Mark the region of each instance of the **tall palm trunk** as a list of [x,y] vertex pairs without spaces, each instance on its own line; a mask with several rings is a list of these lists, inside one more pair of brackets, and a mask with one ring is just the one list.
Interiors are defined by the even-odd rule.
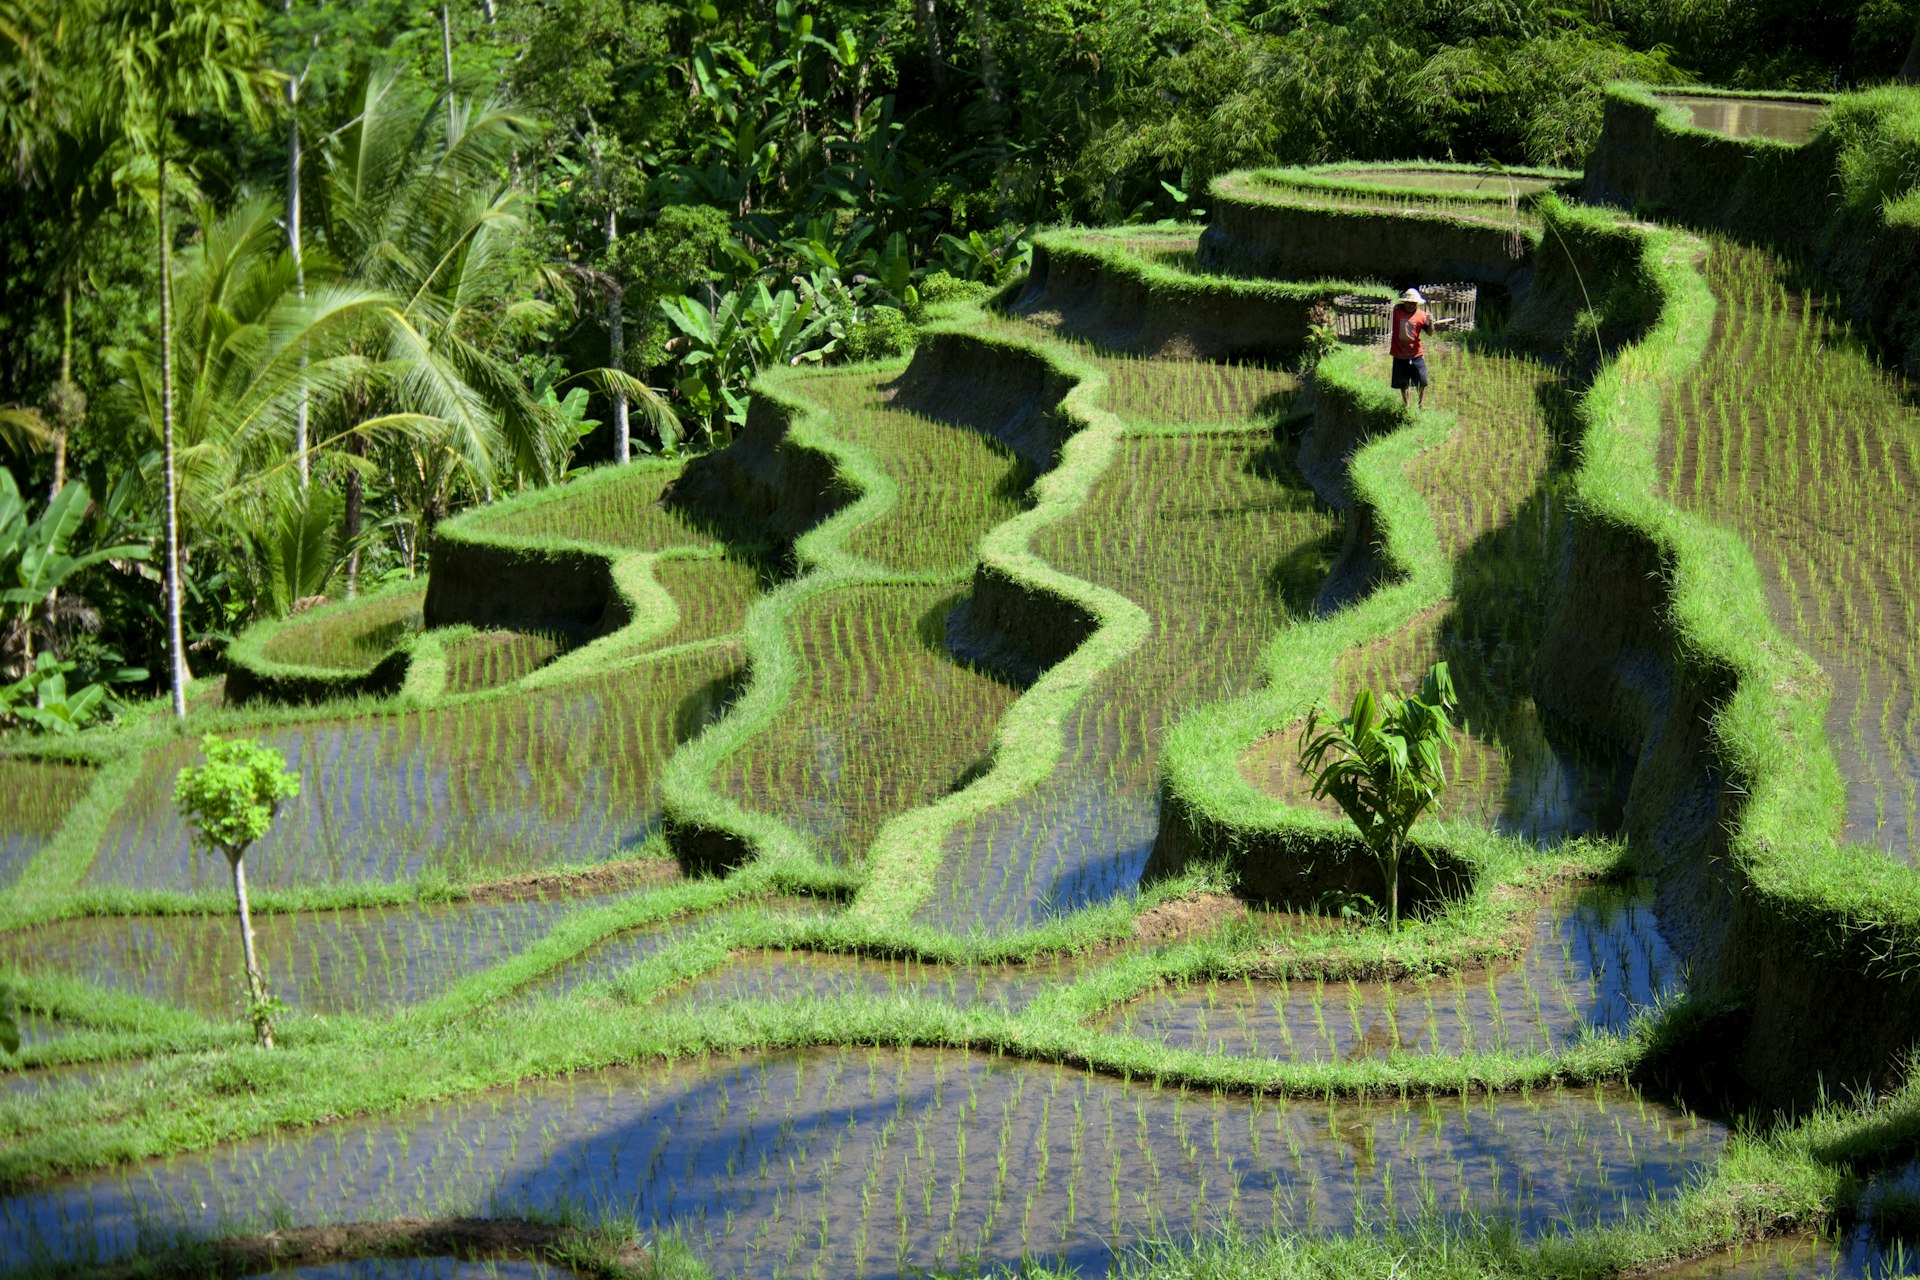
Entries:
[[[631,457],[629,401],[624,390],[616,386],[614,390],[614,459],[617,464],[629,463]],[[624,355],[623,306],[620,283],[616,277],[609,309],[609,367],[622,370]],[[609,208],[606,229],[608,249],[611,254],[617,242],[617,213]]]
[[230,856],[229,861],[238,909],[246,973],[251,1001],[251,1014],[261,1048],[273,1049],[271,1022],[265,1012],[267,998],[264,981],[257,961],[242,858]]
[[[287,230],[290,254],[295,273],[296,295],[302,302],[306,299],[301,224],[301,142],[298,115],[299,78],[288,76],[286,95],[289,110],[288,197]],[[310,481],[309,444],[309,394],[303,377],[307,362],[304,351],[299,361],[303,371],[296,414],[296,453],[301,487],[305,489]],[[291,12],[291,0],[286,0],[285,11]]]
[[167,157],[164,136],[166,114],[160,114],[162,136],[157,147],[157,186],[156,215],[161,270],[160,303],[161,387],[165,547],[165,581],[172,710],[177,719],[185,719],[185,687],[189,676],[185,658],[182,619],[181,566],[174,426],[174,398],[172,356],[172,259],[166,209]]

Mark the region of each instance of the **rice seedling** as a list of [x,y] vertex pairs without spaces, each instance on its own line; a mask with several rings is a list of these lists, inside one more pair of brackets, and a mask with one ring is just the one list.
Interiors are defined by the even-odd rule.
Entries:
[[1136,881],[1157,829],[1156,752],[1161,726],[1184,707],[1239,691],[1253,678],[1260,650],[1298,602],[1290,559],[1321,544],[1334,523],[1288,466],[1288,452],[1262,431],[1140,436],[1128,439],[1081,513],[1041,533],[1035,551],[1062,570],[1116,589],[1147,608],[1154,628],[1144,645],[1089,691],[1063,727],[1068,754],[1051,779],[1021,799],[983,814],[951,835],[940,888],[920,913],[923,920],[956,930],[1023,923],[1112,895]]
[[801,673],[790,708],[722,767],[720,786],[744,805],[774,812],[813,837],[826,855],[845,862],[859,858],[887,817],[942,796],[979,765],[989,750],[993,725],[1018,695],[1014,688],[958,663],[944,649],[944,621],[956,600],[953,587],[875,584],[830,591],[800,603],[789,623]]
[[735,634],[741,630],[747,610],[765,587],[760,568],[749,559],[730,555],[692,559],[662,559],[653,566],[654,577],[673,599],[681,615],[675,626],[651,642],[647,648],[662,649]]
[[1658,931],[1650,897],[1613,887],[1594,887],[1549,903],[1541,910],[1522,960],[1485,970],[1393,983],[1219,979],[1161,991],[1131,1003],[1111,1017],[1112,1028],[1171,1046],[1238,1055],[1332,1061],[1405,1053],[1546,1052],[1565,1048],[1590,1031],[1625,1032],[1633,1018],[1681,988],[1681,965]]
[[1457,173],[1420,169],[1368,169],[1343,173],[1311,170],[1258,170],[1216,179],[1216,188],[1231,198],[1258,201],[1280,201],[1290,206],[1399,214],[1443,213],[1451,219],[1539,225],[1531,206],[1536,198],[1555,184],[1553,179],[1520,176],[1510,179],[1478,173]]
[[[1345,706],[1360,687],[1411,693],[1433,662],[1447,661],[1461,698],[1464,726],[1447,763],[1449,782],[1435,816],[1475,820],[1547,845],[1565,836],[1608,829],[1616,818],[1627,775],[1598,751],[1557,732],[1551,738],[1532,699],[1530,685],[1563,502],[1551,469],[1558,445],[1553,414],[1559,393],[1552,372],[1537,362],[1476,344],[1436,343],[1429,356],[1436,380],[1429,400],[1456,413],[1459,425],[1448,444],[1418,456],[1406,471],[1433,514],[1442,550],[1455,562],[1451,597],[1394,634],[1346,652],[1336,670],[1329,705]],[[1256,787],[1294,804],[1338,812],[1329,802],[1314,802],[1296,761],[1295,726],[1255,742],[1242,759],[1242,772]]]
[[893,572],[962,574],[971,568],[979,535],[1020,511],[1032,474],[1009,450],[985,433],[957,428],[894,405],[894,375],[864,370],[809,378],[806,395],[831,411],[827,429],[835,436],[870,451],[899,488],[893,509],[857,529],[848,540],[848,549]]
[[447,692],[451,694],[469,693],[510,684],[550,661],[566,648],[564,638],[555,633],[496,631],[472,636],[450,645],[447,654]]
[[273,636],[264,647],[265,657],[284,664],[356,671],[375,665],[406,636],[419,630],[426,586],[424,579],[408,587],[367,596],[350,603],[317,610],[312,617],[296,618]]
[[1666,497],[1742,534],[1762,566],[1774,618],[1788,637],[1817,661],[1833,683],[1826,732],[1847,786],[1844,838],[1871,843],[1910,863],[1920,824],[1920,627],[1915,586],[1920,578],[1920,416],[1907,383],[1881,368],[1830,297],[1796,265],[1763,251],[1717,239],[1708,254],[1707,277],[1721,305],[1709,354],[1694,377],[1671,393],[1663,452]]
[[470,518],[477,530],[491,533],[582,542],[647,551],[708,544],[712,539],[666,502],[668,491],[678,475],[678,469],[654,466],[634,466],[612,483],[599,479],[579,493],[563,489],[542,501],[482,512]]
[[85,766],[0,755],[0,889],[11,884],[43,844],[51,837],[70,809],[91,784],[94,770]]
[[[587,898],[482,902],[259,915],[254,922],[256,947],[269,988],[293,1010],[311,1013],[374,1012],[430,998],[456,979],[500,961],[524,947],[561,916],[604,899]],[[52,971],[88,978],[110,990],[126,991],[223,1019],[244,1014],[231,916],[175,916],[171,917],[93,917],[70,920],[0,936],[0,959],[29,972]]]
[[[174,1160],[33,1187],[0,1202],[0,1264],[130,1247],[161,1226],[204,1228],[257,1213],[258,1189],[271,1186],[287,1220],[305,1222],[483,1210],[497,1216],[540,1216],[572,1206],[609,1207],[644,1229],[669,1226],[719,1274],[758,1276],[883,1272],[906,1256],[919,1268],[1045,1260],[1090,1273],[1136,1242],[1212,1234],[1236,1203],[1240,1216],[1300,1230],[1410,1217],[1418,1208],[1401,1189],[1423,1186],[1443,1212],[1499,1212],[1525,1234],[1617,1221],[1679,1186],[1719,1150],[1722,1129],[1619,1089],[1544,1090],[1491,1098],[1294,1105],[1132,1085],[1059,1067],[1033,1066],[951,1051],[844,1049],[665,1068],[613,1070],[467,1099],[384,1120],[300,1130]],[[1063,1159],[1079,1116],[1080,1162]]]
[[[631,854],[659,823],[656,776],[668,755],[720,711],[738,658],[724,646],[644,660],[570,685],[429,709],[300,724],[262,734],[302,775],[302,793],[248,858],[257,883],[273,887],[498,874]],[[190,743],[154,750],[137,785],[109,825],[89,877],[94,883],[189,889],[218,887],[223,870],[190,853],[185,831],[165,801],[174,771],[190,757]]]
[[1018,317],[989,320],[983,328],[1030,339],[1037,330],[1070,349],[1076,358],[1099,368],[1108,377],[1102,405],[1128,423],[1161,427],[1198,425],[1211,426],[1275,421],[1284,415],[1301,383],[1297,374],[1264,363],[1191,359],[1174,356],[1143,356],[1106,350],[1064,331],[1060,313],[1040,309],[1023,311]]
[[824,998],[841,996],[933,998],[964,1008],[990,1008],[1017,1013],[1050,987],[1071,981],[1088,966],[1085,958],[1057,957],[1031,964],[958,966],[907,959],[881,959],[792,951],[754,951],[690,984],[680,999],[689,1006],[741,1001],[782,1001],[794,998]]

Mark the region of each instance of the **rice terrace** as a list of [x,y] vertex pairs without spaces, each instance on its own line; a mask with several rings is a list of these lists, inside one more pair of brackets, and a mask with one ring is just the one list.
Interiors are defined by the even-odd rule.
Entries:
[[[1617,40],[1558,89],[1501,64],[1530,124],[1513,134],[1457,102],[1456,136],[1314,117],[1298,81],[1193,114],[1214,45],[1127,54],[1116,16],[1013,17],[984,3],[825,7],[491,1],[465,12],[222,0],[85,0],[71,27],[46,0],[0,0],[11,201],[0,484],[0,1268],[6,1278],[846,1277],[1884,1277],[1920,1269],[1920,349],[1920,89],[1888,79],[1916,24],[1843,4],[1859,69],[1812,48],[1758,62],[1623,18],[1555,14],[1516,48]],[[1232,27],[1270,53],[1249,84],[1337,44],[1350,2]],[[1178,142],[1231,107],[1278,121],[1250,151]],[[1110,78],[1138,74],[1076,153],[1046,150]],[[1047,45],[1049,21],[1111,40]]]

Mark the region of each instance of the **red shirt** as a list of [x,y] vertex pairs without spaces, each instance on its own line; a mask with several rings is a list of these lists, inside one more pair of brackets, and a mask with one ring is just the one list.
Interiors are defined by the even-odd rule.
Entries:
[[1430,315],[1412,304],[1397,304],[1393,310],[1390,349],[1391,357],[1397,359],[1409,359],[1421,357],[1424,353],[1422,334],[1435,328]]

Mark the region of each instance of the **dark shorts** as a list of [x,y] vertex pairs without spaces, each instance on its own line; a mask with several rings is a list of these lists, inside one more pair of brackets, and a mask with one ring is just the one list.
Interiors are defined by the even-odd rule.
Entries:
[[1428,373],[1425,356],[1408,359],[1394,358],[1392,364],[1391,385],[1393,389],[1405,389],[1411,387],[1425,388],[1429,383]]

